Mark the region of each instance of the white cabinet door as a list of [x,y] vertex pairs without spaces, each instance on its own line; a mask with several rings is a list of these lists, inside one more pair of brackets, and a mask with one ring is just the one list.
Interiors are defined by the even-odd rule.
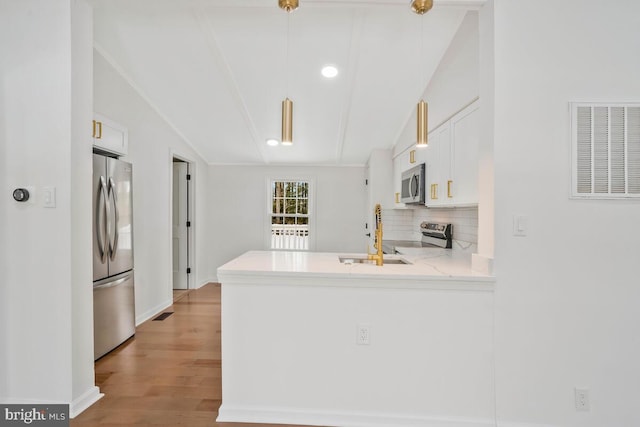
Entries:
[[426,203],[427,207],[447,207],[477,205],[478,201],[478,179],[479,113],[479,104],[475,102],[451,118],[429,134],[429,145],[427,149],[427,170]]
[[426,205],[430,207],[436,207],[444,205],[450,202],[447,196],[447,181],[450,180],[451,171],[450,164],[451,159],[450,134],[450,129],[449,122],[446,122],[440,126],[429,134],[429,146],[426,148],[427,152],[427,176],[425,193]]
[[390,209],[394,207],[393,190],[393,171],[392,154],[390,149],[374,150],[371,154],[368,163],[368,184],[370,205],[374,206],[379,203],[382,209]]
[[478,160],[479,138],[479,112],[478,103],[476,102],[453,118],[452,117],[451,123],[452,158],[451,191],[452,200],[458,205],[477,204],[479,199],[478,194]]
[[93,129],[93,146],[107,152],[122,155],[127,155],[128,151],[128,130],[124,127],[113,121],[99,114],[94,114]]
[[393,173],[392,150],[388,149],[383,149],[379,150],[374,150],[371,154],[368,161],[365,174],[367,182],[367,195],[366,214],[367,222],[365,234],[369,234],[369,247],[373,249],[375,227],[374,210],[376,204],[380,204],[382,209],[392,209],[395,207],[393,195]]
[[416,164],[411,163],[412,156],[411,151],[416,149],[412,147],[409,147],[399,154],[393,159],[393,180],[394,184],[393,188],[394,200],[394,208],[405,208],[407,205],[401,202],[401,196],[402,182],[401,177],[403,172]]

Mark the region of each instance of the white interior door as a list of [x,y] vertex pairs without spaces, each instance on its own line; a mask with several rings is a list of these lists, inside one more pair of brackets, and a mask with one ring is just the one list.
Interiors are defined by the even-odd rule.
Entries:
[[187,179],[188,169],[188,164],[185,162],[173,162],[173,222],[172,226],[173,276],[173,289],[188,289],[188,229],[187,224],[188,220],[188,183]]

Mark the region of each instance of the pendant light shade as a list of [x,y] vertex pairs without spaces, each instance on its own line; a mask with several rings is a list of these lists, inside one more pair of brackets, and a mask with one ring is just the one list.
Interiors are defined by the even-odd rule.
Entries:
[[280,8],[288,12],[290,12],[298,8],[298,0],[278,0],[278,4]]
[[[288,90],[289,56],[289,32],[290,30],[289,19],[288,15],[287,20],[286,51],[286,77],[285,75],[287,97],[282,102],[282,120],[281,143],[288,146],[292,145],[293,141],[292,135],[293,131],[292,129],[293,125],[293,102],[288,97],[289,88]],[[289,15],[291,12],[298,8],[298,0],[278,0],[278,6]]]
[[282,101],[282,134],[281,141],[283,145],[291,145],[293,141],[292,135],[293,113],[293,102],[288,98]]
[[[417,130],[416,147],[426,147],[428,144],[428,104],[423,100],[421,100],[417,105],[417,114],[416,118]],[[411,8],[413,12],[419,15],[423,15],[433,7],[433,0],[411,0]],[[423,54],[423,18],[421,19],[420,36],[420,48],[419,55]],[[424,73],[424,71],[421,66],[420,73],[421,80]]]
[[414,12],[418,14],[422,15],[429,11],[433,6],[433,0],[412,0],[411,3],[411,7]]
[[422,99],[417,105],[417,134],[416,145],[419,147],[426,147],[428,144],[427,134],[428,132],[428,104]]

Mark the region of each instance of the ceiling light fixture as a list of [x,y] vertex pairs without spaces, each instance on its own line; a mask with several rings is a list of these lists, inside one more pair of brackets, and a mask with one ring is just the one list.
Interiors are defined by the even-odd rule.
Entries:
[[282,100],[282,136],[281,140],[283,145],[292,145],[293,140],[292,136],[293,114],[293,102],[288,97],[288,87],[289,81],[288,77],[289,67],[289,40],[290,24],[289,13],[298,8],[298,0],[278,0],[279,7],[288,13],[287,20],[286,51],[286,90],[287,96],[283,102]]
[[328,79],[335,78],[338,74],[338,68],[332,65],[326,65],[322,68],[321,73],[325,78],[330,78]]
[[[417,110],[416,122],[417,126],[416,139],[416,147],[424,147],[428,146],[428,105],[422,98],[417,105]],[[431,9],[433,5],[433,0],[411,0],[411,7],[414,12],[419,15],[423,15]],[[420,26],[420,50],[418,58],[423,54],[423,28],[424,18],[421,18]],[[424,90],[424,86],[422,80],[424,76],[423,62],[420,58],[420,78],[421,90]]]
[[267,139],[266,142],[269,146],[275,146],[279,145],[280,142],[276,139],[270,138],[272,139]]

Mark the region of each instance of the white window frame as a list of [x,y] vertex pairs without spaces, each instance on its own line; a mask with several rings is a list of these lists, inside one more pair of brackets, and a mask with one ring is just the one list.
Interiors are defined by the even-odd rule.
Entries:
[[[315,207],[316,191],[315,178],[306,176],[290,176],[288,177],[277,176],[273,177],[267,177],[265,185],[266,189],[265,223],[264,246],[266,250],[281,251],[301,251],[308,252],[315,251],[317,239],[316,236],[316,211]],[[309,236],[308,249],[277,249],[271,248],[271,217],[273,216],[272,209],[272,195],[271,191],[273,182],[308,182],[308,218]]]
[[[578,170],[577,139],[578,126],[577,125],[577,115],[578,107],[640,107],[640,102],[592,102],[582,101],[580,102],[569,102],[570,122],[570,150],[571,154],[570,193],[570,199],[580,199],[619,200],[624,199],[639,200],[640,194],[620,193],[578,193]],[[628,179],[628,168],[625,164],[625,180]],[[609,189],[611,186],[611,171],[609,168]],[[611,152],[609,151],[609,162],[611,165]],[[625,162],[629,161],[625,151]],[[609,131],[609,141],[611,137],[611,133]],[[608,149],[611,150],[610,144]],[[611,125],[609,122],[609,130]]]

